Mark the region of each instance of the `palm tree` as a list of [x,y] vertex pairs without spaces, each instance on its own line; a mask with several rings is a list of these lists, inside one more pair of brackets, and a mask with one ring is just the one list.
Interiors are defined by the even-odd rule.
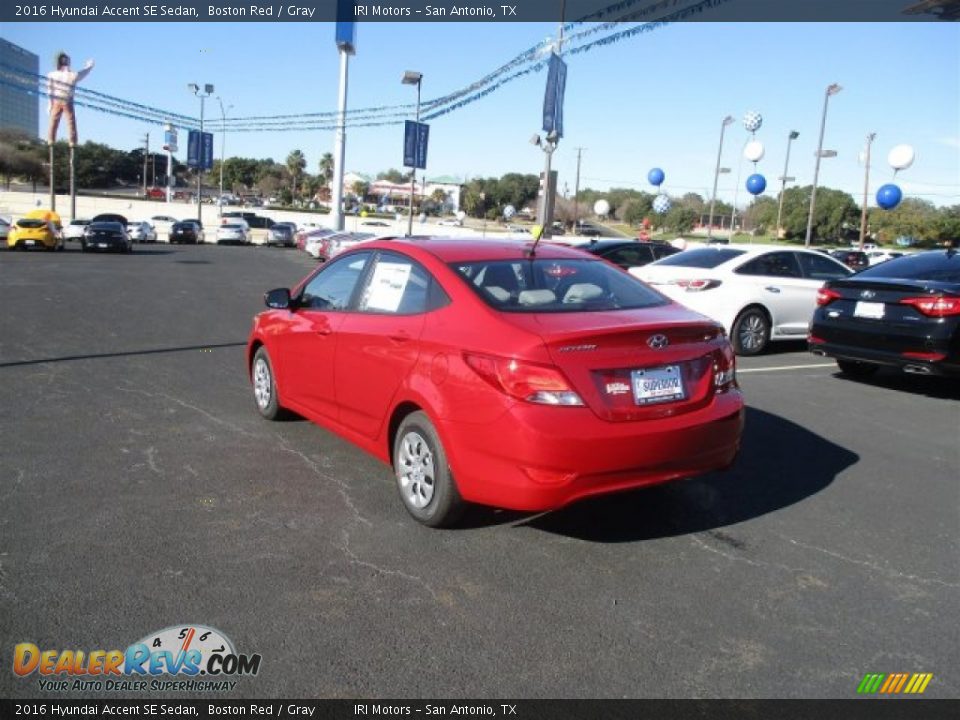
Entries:
[[305,169],[307,164],[306,159],[302,151],[298,149],[291,152],[286,159],[286,165],[292,177],[293,185],[292,195],[296,197],[297,182]]
[[333,177],[334,171],[334,163],[332,153],[324,153],[319,162],[319,171],[325,185],[329,185]]

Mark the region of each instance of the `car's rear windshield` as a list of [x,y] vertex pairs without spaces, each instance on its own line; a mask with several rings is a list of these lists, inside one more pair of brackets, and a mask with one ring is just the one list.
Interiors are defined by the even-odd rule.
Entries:
[[960,283],[960,252],[949,251],[934,251],[898,257],[870,267],[857,274],[857,278],[920,280]]
[[33,229],[43,227],[46,225],[46,221],[35,219],[26,218],[18,220],[17,224],[19,227],[27,229]]
[[714,268],[742,254],[746,251],[730,248],[704,247],[706,248],[696,248],[680,252],[669,256],[655,262],[652,266],[674,266],[700,268],[707,269]]
[[454,263],[450,266],[488,305],[500,311],[525,313],[605,311],[621,309],[634,309],[665,305],[669,301],[633,277],[599,260],[579,259],[519,259],[515,260],[492,260]]
[[239,224],[224,224],[222,227],[227,230],[238,230],[242,229],[243,226]]

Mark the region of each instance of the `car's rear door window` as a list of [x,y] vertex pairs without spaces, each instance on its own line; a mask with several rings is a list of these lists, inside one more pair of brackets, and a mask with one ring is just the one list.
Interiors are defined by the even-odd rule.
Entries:
[[410,258],[396,253],[380,252],[372,266],[358,300],[357,309],[362,312],[381,313],[404,315],[424,313],[446,304],[450,301],[430,273],[418,263]]
[[828,280],[846,277],[853,273],[848,268],[819,253],[811,253],[801,252],[797,254],[804,277],[813,280]]
[[765,253],[741,265],[735,272],[742,275],[778,277],[792,277],[797,278],[801,277],[800,267],[793,252],[785,251]]

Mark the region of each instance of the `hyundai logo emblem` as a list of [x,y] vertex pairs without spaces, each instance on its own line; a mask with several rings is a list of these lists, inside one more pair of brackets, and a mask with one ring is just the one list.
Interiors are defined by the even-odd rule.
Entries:
[[868,300],[874,298],[877,294],[871,290],[863,290],[860,294],[861,297]]
[[647,343],[650,348],[657,350],[665,348],[669,343],[668,338],[662,334],[656,334],[647,339]]

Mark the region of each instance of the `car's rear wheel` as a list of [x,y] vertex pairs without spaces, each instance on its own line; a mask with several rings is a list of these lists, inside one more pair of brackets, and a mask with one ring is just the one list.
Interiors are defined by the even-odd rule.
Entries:
[[760,354],[768,347],[771,328],[769,319],[765,311],[758,307],[752,307],[744,310],[737,316],[732,328],[732,339],[735,351],[738,355],[749,356]]
[[269,355],[265,347],[261,346],[256,352],[254,356],[251,373],[255,400],[258,411],[263,417],[269,420],[281,419],[286,415],[286,411],[279,403],[276,384]]
[[400,496],[405,508],[418,522],[431,527],[443,527],[452,525],[458,520],[465,508],[448,465],[444,449],[433,425],[425,413],[418,411],[405,417],[398,429],[394,442],[393,455],[395,475]]
[[866,378],[871,376],[876,373],[879,368],[877,365],[849,360],[836,359],[837,364],[840,371],[847,376],[855,378]]

